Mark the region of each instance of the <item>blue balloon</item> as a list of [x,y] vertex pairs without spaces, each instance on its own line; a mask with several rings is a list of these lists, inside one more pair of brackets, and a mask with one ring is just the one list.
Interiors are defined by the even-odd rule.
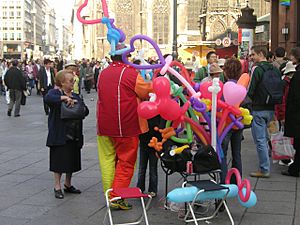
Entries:
[[199,191],[198,188],[194,187],[191,187],[177,188],[168,193],[167,197],[168,201],[174,202],[176,203],[180,203],[189,202],[193,201],[194,198],[198,191]]
[[233,198],[237,196],[238,194],[238,186],[234,184],[225,184],[221,186],[223,186],[229,188],[229,192],[226,198]]
[[[196,195],[200,189],[197,189],[199,188],[192,186],[194,187],[189,187],[177,188],[168,193],[167,197],[168,201],[179,203],[189,202],[193,201]],[[223,199],[224,197],[227,193],[227,189],[223,189],[221,190],[213,191],[209,191],[203,192],[199,194],[196,200],[199,201],[203,201],[215,199]],[[231,184],[227,185],[221,185],[228,188],[229,188],[229,192],[227,196],[227,198],[231,198],[236,197],[238,192],[238,188],[237,185]]]
[[[241,205],[246,208],[250,208],[256,205],[257,201],[257,199],[256,194],[252,191],[251,191],[249,200],[246,202],[241,201],[240,197],[238,195],[238,200]],[[247,189],[243,188],[242,192],[245,196],[246,191],[246,190]]]

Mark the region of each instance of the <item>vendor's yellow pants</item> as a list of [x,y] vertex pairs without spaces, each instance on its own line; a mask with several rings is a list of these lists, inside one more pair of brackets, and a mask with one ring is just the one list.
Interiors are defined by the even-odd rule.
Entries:
[[98,146],[98,151],[100,166],[102,177],[102,182],[104,194],[109,188],[120,188],[129,187],[134,171],[135,164],[137,157],[138,144],[139,140],[138,137],[115,137],[101,136],[97,136]]

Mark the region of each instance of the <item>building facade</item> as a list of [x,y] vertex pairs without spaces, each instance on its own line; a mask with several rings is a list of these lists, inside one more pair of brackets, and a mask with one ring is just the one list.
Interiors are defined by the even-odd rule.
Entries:
[[[180,51],[192,46],[199,45],[203,41],[210,40],[214,41],[220,34],[237,31],[236,21],[240,13],[240,9],[246,5],[246,0],[177,0],[177,36],[178,50]],[[114,0],[109,0],[108,3],[110,17],[115,19],[115,25],[124,31],[127,37],[125,42],[128,43],[131,38],[137,34],[144,34],[154,39],[164,54],[172,52],[174,20],[173,21],[174,0],[124,0],[120,1]],[[102,58],[109,53],[109,46],[106,40],[106,35],[107,29],[101,24],[96,25],[84,25],[78,28],[83,36],[83,40],[79,41],[85,46],[80,53],[81,57],[91,57]],[[102,18],[101,0],[90,0],[88,6],[81,14],[87,19]],[[270,4],[263,0],[250,0],[249,5],[255,9],[255,13],[259,16],[266,14],[270,11]],[[150,49],[150,56],[155,55],[152,47],[147,43],[141,43],[137,42],[135,45],[137,49],[143,48]],[[83,0],[76,0],[74,11],[82,4]],[[97,34],[96,45],[91,45],[93,34]]]
[[271,0],[272,9],[271,22],[271,27],[273,27],[276,29],[271,29],[271,48],[273,51],[279,46],[283,47],[289,52],[291,48],[298,46],[300,47],[300,0],[290,0],[290,6],[284,6],[280,4],[280,0]]
[[41,58],[46,52],[47,48],[55,48],[55,13],[48,5],[46,0],[0,0],[0,58],[13,58],[22,59]]

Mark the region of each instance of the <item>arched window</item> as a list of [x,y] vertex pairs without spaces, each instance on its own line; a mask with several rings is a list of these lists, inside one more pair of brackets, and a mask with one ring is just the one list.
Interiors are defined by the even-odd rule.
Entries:
[[200,18],[199,18],[201,7],[201,3],[200,5],[199,0],[189,0],[188,3],[188,30],[199,30],[199,22],[198,22]]
[[122,30],[126,35],[127,36],[127,40],[134,36],[134,29],[133,31],[134,23],[134,14],[133,16],[134,10],[133,1],[131,0],[123,0],[119,1],[116,1],[115,6],[115,10],[116,26]]
[[226,30],[224,23],[220,20],[218,20],[214,22],[211,27],[211,33],[213,37],[214,38],[221,34],[223,34]]
[[170,5],[168,0],[155,0],[153,4],[153,39],[159,44],[167,44],[169,39],[169,33],[170,27],[169,29],[170,9]]

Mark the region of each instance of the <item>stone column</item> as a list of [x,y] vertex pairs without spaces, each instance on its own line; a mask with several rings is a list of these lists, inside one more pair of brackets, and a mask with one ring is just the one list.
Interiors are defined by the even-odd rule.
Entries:
[[187,33],[188,9],[188,1],[186,0],[178,0],[177,3],[178,3],[177,20],[177,32],[178,36],[177,43],[179,44],[187,41]]

